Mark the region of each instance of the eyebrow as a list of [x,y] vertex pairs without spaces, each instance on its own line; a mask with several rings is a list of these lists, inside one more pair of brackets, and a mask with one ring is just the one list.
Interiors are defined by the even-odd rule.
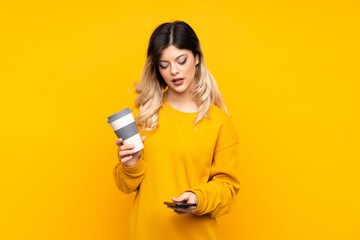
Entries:
[[[178,56],[175,60],[176,60],[181,57],[185,55],[188,55],[186,54],[182,54]],[[163,60],[159,60],[159,62],[167,62],[169,61]]]

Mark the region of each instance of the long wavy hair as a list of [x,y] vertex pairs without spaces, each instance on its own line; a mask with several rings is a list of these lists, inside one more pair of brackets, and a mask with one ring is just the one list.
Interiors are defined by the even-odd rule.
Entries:
[[213,76],[208,70],[205,63],[199,40],[193,29],[186,23],[182,21],[175,21],[161,24],[155,29],[150,38],[147,53],[147,58],[141,74],[141,79],[140,83],[134,83],[135,91],[138,95],[135,100],[135,106],[139,108],[139,112],[136,118],[136,122],[143,127],[143,131],[154,130],[158,127],[159,110],[163,105],[163,97],[167,87],[166,83],[159,72],[158,61],[163,50],[172,44],[179,49],[186,49],[192,51],[194,57],[199,56],[199,62],[196,66],[195,75],[194,99],[197,103],[199,107],[197,114],[194,120],[194,129],[196,125],[203,117],[210,118],[208,111],[213,104],[217,106],[228,114],[227,110],[216,82]]

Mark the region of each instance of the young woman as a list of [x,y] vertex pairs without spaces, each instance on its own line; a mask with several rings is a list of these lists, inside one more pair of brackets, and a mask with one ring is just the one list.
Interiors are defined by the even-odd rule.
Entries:
[[[144,240],[149,239],[182,239],[220,239],[215,217],[228,213],[234,207],[235,199],[240,187],[237,172],[237,165],[239,157],[237,135],[228,115],[222,98],[212,74],[207,70],[198,38],[192,28],[182,20],[162,24],[155,29],[150,38],[145,65],[142,74],[140,84],[135,84],[137,96],[133,110],[144,144],[144,149],[138,152],[132,152],[133,146],[122,143],[122,138],[117,141],[120,162],[113,169],[113,174],[117,188],[126,193],[136,192],[134,203],[130,216],[130,239]],[[163,203],[171,200],[176,203],[194,203],[198,206],[184,207],[166,207]]]

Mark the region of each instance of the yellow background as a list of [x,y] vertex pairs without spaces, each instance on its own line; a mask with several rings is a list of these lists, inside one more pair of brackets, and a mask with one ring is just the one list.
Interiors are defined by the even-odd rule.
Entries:
[[0,98],[1,106],[0,239],[126,239],[128,213],[134,194],[126,195],[116,188],[111,172],[117,162],[116,136],[106,121],[108,116],[128,106],[133,96],[127,92],[132,83],[138,81],[145,59],[148,40],[155,27],[166,21],[183,20],[190,24],[198,35],[208,67],[215,77],[234,122],[241,144],[241,186],[236,207],[230,214],[218,218],[223,239],[265,240],[312,239],[360,239],[359,112],[360,2],[355,0],[321,1],[143,1],[3,1],[1,5],[1,76]]

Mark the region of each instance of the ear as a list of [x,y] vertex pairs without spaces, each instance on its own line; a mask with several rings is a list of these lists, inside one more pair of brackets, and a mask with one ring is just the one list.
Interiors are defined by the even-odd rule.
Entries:
[[197,54],[196,57],[196,65],[200,64],[199,63],[199,54]]

